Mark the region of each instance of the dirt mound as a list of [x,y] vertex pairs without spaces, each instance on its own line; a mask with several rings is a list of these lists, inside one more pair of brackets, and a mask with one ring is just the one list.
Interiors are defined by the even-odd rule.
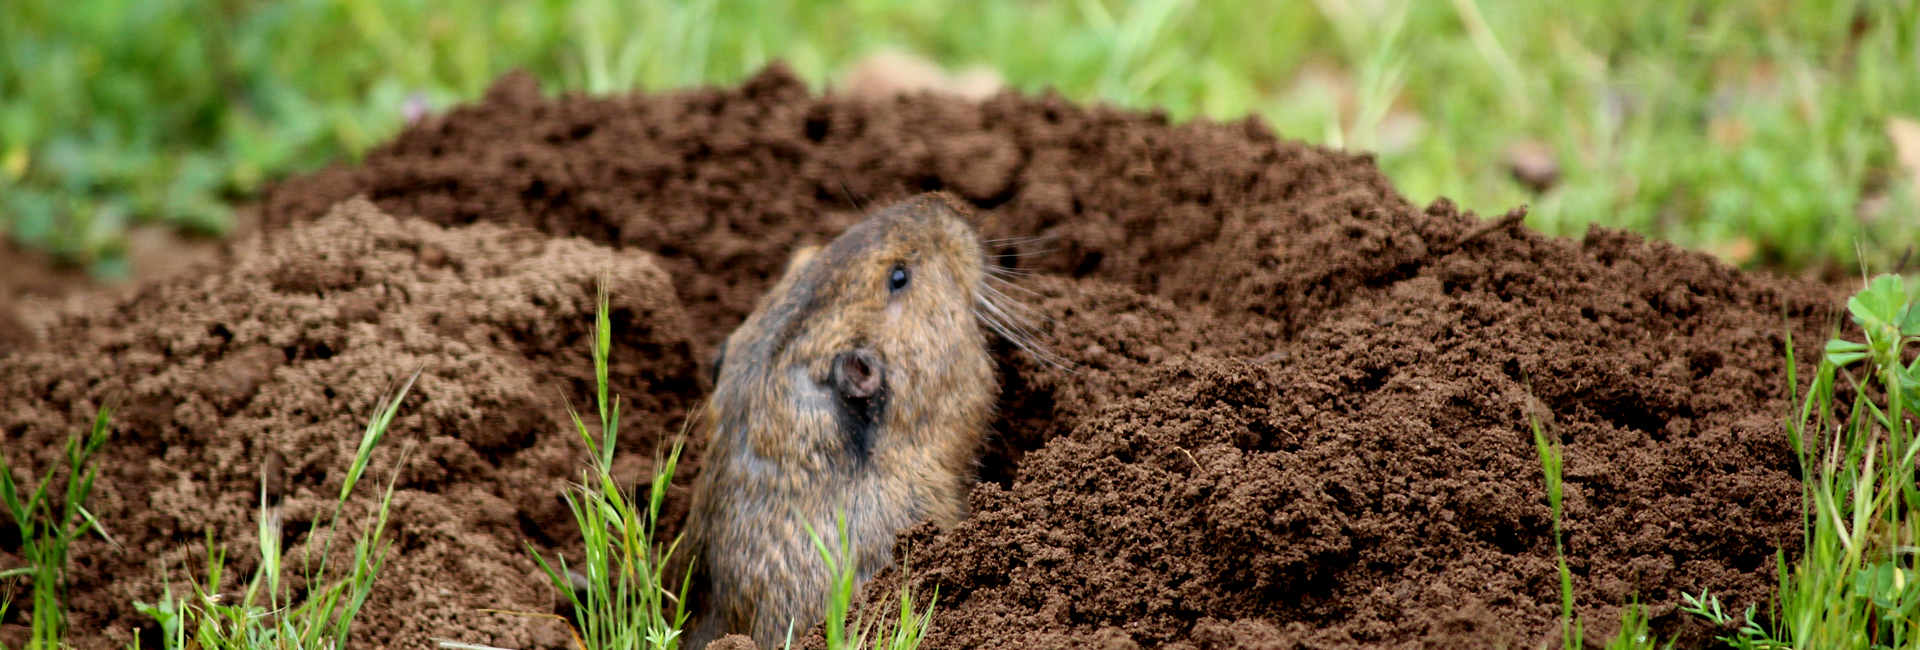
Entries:
[[[1775,551],[1798,540],[1798,485],[1779,425],[1783,293],[1702,263],[1659,293],[1647,292],[1648,267],[1674,267],[1677,250],[1600,232],[1585,244],[1498,235],[1482,247],[1430,261],[1410,277],[1358,295],[1290,338],[1259,336],[1259,318],[1185,309],[1100,282],[1048,279],[1031,283],[1055,323],[1052,344],[1081,369],[1076,375],[1019,358],[1010,359],[1029,392],[1052,395],[1051,417],[1025,413],[1059,433],[1022,459],[1010,484],[983,484],[972,496],[973,516],[945,535],[922,529],[903,543],[922,594],[938,585],[944,612],[935,620],[932,647],[1023,647],[1183,641],[1198,647],[1528,646],[1554,631],[1558,584],[1541,476],[1527,422],[1538,417],[1567,444],[1567,547],[1583,614],[1600,637],[1631,599],[1650,604],[1663,633],[1688,633],[1673,607],[1682,593],[1708,589],[1742,604],[1767,599]],[[897,603],[897,577],[868,591],[873,606]],[[1661,304],[1682,295],[1691,308]]]
[[[1773,551],[1798,540],[1798,489],[1778,425],[1785,328],[1812,352],[1837,298],[1825,289],[1741,274],[1696,254],[1598,229],[1581,243],[1507,230],[1468,240],[1479,221],[1444,202],[1420,210],[1397,196],[1369,159],[1280,140],[1258,122],[1171,124],[1163,117],[1005,94],[977,104],[925,96],[876,101],[814,95],[777,68],[736,88],[611,98],[541,98],[530,78],[503,78],[481,103],[420,123],[355,167],[333,169],[274,188],[262,211],[265,236],[231,271],[157,288],[109,313],[72,316],[73,341],[0,360],[10,393],[30,396],[5,417],[9,449],[49,444],[109,394],[127,402],[123,463],[109,468],[103,514],[130,549],[83,548],[87,621],[123,627],[136,620],[123,604],[157,589],[148,577],[213,525],[223,540],[246,540],[256,440],[271,439],[301,470],[308,500],[320,496],[380,389],[429,360],[428,375],[395,432],[422,443],[400,480],[410,505],[395,516],[408,565],[382,578],[369,639],[420,646],[429,635],[512,647],[560,643],[532,622],[474,611],[479,607],[544,609],[546,597],[517,541],[569,548],[557,495],[576,458],[558,397],[584,394],[584,332],[593,278],[611,264],[625,310],[616,376],[635,405],[629,456],[637,469],[702,388],[697,371],[798,245],[825,242],[869,206],[940,188],[975,202],[988,237],[1009,239],[995,253],[1030,272],[1027,301],[1050,316],[1042,340],[1076,365],[1071,373],[1002,349],[1003,408],[966,524],[904,535],[916,582],[942,588],[932,647],[1083,644],[1239,647],[1535,644],[1558,611],[1550,523],[1526,418],[1539,417],[1568,444],[1568,538],[1581,610],[1599,628],[1629,598],[1652,604],[1660,631],[1684,631],[1672,607],[1680,592],[1709,588],[1743,607],[1770,588]],[[389,214],[466,227],[447,230],[329,207],[360,194]],[[890,573],[868,591],[877,600],[898,584]],[[623,253],[541,236],[587,238]],[[435,510],[467,498],[488,508]]]
[[[447,629],[488,629],[478,642],[521,646],[562,632],[550,621],[482,614],[479,608],[549,611],[549,594],[523,544],[577,544],[577,533],[557,488],[580,474],[580,443],[564,434],[565,399],[590,394],[592,372],[586,346],[599,278],[609,276],[624,394],[632,396],[627,447],[648,452],[699,390],[688,342],[690,323],[651,255],[490,225],[451,231],[419,221],[397,221],[356,200],[314,223],[242,245],[231,267],[211,276],[163,283],[107,312],[72,315],[59,328],[74,335],[0,362],[8,403],[0,418],[10,456],[36,449],[39,468],[103,401],[119,404],[113,441],[104,451],[95,510],[126,549],[121,553],[96,540],[81,545],[74,629],[105,634],[117,646],[138,621],[129,604],[158,597],[163,571],[203,573],[206,535],[231,549],[237,576],[253,570],[260,463],[272,451],[285,457],[289,557],[302,557],[326,521],[362,431],[379,398],[418,369],[422,374],[392,427],[394,441],[375,452],[370,479],[382,483],[398,473],[391,528],[396,550],[361,627],[368,641],[410,646]],[[364,506],[380,487],[362,484]],[[106,647],[97,636],[81,647]],[[17,536],[0,547],[17,552]]]

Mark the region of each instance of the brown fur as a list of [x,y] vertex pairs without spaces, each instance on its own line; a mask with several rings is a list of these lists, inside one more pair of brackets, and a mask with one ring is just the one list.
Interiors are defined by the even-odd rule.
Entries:
[[[988,278],[984,251],[963,204],[943,193],[917,197],[877,211],[823,248],[799,251],[783,276],[724,344],[712,398],[699,415],[698,427],[709,437],[706,460],[695,488],[687,532],[699,596],[685,647],[698,648],[726,633],[746,633],[763,647],[776,647],[791,625],[798,635],[819,620],[831,579],[806,530],[809,524],[839,554],[834,516],[844,511],[860,582],[890,563],[895,534],[923,520],[947,527],[963,518],[978,451],[991,415],[996,381],[976,307]],[[836,384],[836,361],[855,349],[879,359],[880,393],[849,408],[845,382]],[[911,280],[896,293],[889,278],[897,263],[908,269]],[[854,412],[869,414],[870,422],[860,426]]]

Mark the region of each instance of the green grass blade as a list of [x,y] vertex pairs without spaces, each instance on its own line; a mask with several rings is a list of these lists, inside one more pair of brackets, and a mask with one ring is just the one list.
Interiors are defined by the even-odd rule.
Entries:
[[372,451],[384,437],[405,398],[424,370],[423,366],[414,372],[400,388],[396,394],[381,400],[376,408],[376,415],[369,422],[361,439],[354,458],[337,499],[343,502],[348,498],[370,461]]
[[12,475],[12,469],[6,460],[4,455],[0,453],[0,503],[4,503],[9,513],[21,531],[23,540],[32,539],[31,529],[33,520],[31,514],[32,507],[31,502],[22,502],[18,495],[18,488]]

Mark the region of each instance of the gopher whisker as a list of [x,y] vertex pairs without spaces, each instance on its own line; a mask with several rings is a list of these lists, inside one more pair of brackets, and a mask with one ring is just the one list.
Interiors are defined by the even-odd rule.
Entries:
[[[1051,323],[1055,323],[1053,319],[1037,309],[1018,301],[990,286],[985,286],[984,290],[991,293],[995,303],[1004,311],[1018,319],[1021,324],[1030,326],[1035,318]],[[1008,283],[1008,285],[1027,292],[1032,295],[1039,296],[1037,292]]]
[[1013,237],[985,240],[984,239],[983,244],[1003,244],[1014,245],[1039,241],[1052,240],[1058,238],[1054,235],[1037,235],[1035,236]]
[[1001,284],[1005,286],[1025,293],[1032,296],[1041,297],[1041,294],[1029,288],[1020,285],[1004,278],[988,275],[987,279]]
[[1042,255],[1063,250],[1062,248],[1056,247],[1036,251],[1012,253],[1002,253],[995,256],[997,257],[1026,257]]
[[1024,327],[1031,327],[1035,310],[1013,299],[989,285],[982,285],[981,291],[986,300],[986,305],[997,315],[1004,317],[1009,324],[1018,325]]
[[1030,307],[1012,299],[988,285],[982,285],[976,300],[975,315],[991,330],[1040,361],[1069,372],[1073,372],[1069,362],[1055,354],[1039,343],[1033,331],[1033,316],[1038,316],[1052,322],[1049,318]]

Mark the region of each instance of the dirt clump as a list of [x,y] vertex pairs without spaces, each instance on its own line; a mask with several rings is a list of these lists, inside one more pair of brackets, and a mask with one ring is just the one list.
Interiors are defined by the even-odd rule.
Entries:
[[[614,299],[630,306],[615,358],[621,393],[634,400],[630,464],[638,468],[703,389],[701,368],[798,246],[825,242],[873,206],[938,188],[972,201],[997,260],[1029,274],[1021,298],[1044,314],[1041,340],[1073,365],[1058,369],[999,343],[1000,410],[967,521],[942,534],[923,526],[900,539],[922,594],[941,588],[930,647],[1532,647],[1552,632],[1559,605],[1550,520],[1527,422],[1533,416],[1567,446],[1567,540],[1580,613],[1601,628],[1631,599],[1649,604],[1660,634],[1700,635],[1675,608],[1681,593],[1710,589],[1737,609],[1767,598],[1776,550],[1798,546],[1798,484],[1780,425],[1787,331],[1811,358],[1839,296],[1821,287],[1740,273],[1699,254],[1597,228],[1579,242],[1505,228],[1468,240],[1483,222],[1445,201],[1417,208],[1397,195],[1369,158],[1282,140],[1257,121],[1172,124],[1163,116],[1004,93],[977,103],[923,94],[884,100],[815,95],[778,67],[731,88],[600,98],[544,98],[526,76],[504,77],[480,103],[421,121],[357,164],[282,183],[267,195],[255,256],[211,277],[174,281],[106,312],[71,316],[72,341],[0,360],[8,375],[7,448],[50,443],[110,395],[125,400],[122,465],[109,469],[103,515],[130,551],[83,548],[87,621],[131,626],[128,602],[157,590],[147,579],[211,525],[227,540],[246,540],[256,440],[272,440],[299,472],[295,493],[317,499],[380,390],[426,361],[428,375],[395,431],[423,441],[401,475],[400,547],[421,557],[381,578],[369,640],[417,646],[431,636],[504,646],[558,644],[528,620],[477,613],[478,607],[543,609],[549,597],[517,543],[570,549],[557,489],[577,468],[558,395],[584,395],[585,332],[594,278],[616,263]],[[890,571],[868,586],[868,601],[890,603],[901,578]],[[436,516],[430,504],[464,497],[489,506]],[[325,214],[359,195],[399,222],[361,206]],[[696,451],[677,485],[698,472]]]

